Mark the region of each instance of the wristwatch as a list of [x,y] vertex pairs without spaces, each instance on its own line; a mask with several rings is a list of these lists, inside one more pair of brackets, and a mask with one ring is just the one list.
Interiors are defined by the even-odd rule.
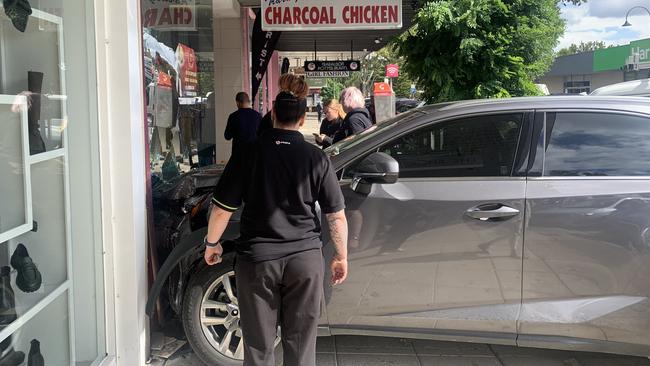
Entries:
[[217,242],[213,243],[208,242],[207,237],[207,235],[206,235],[203,242],[206,247],[213,248],[218,246],[221,242],[219,239]]

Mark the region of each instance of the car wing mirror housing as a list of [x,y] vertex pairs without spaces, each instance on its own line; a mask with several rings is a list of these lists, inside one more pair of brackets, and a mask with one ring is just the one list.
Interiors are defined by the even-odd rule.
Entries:
[[351,186],[352,190],[358,193],[366,195],[370,193],[373,184],[393,184],[397,182],[399,175],[399,163],[392,157],[385,153],[379,152],[375,152],[363,159],[357,167]]

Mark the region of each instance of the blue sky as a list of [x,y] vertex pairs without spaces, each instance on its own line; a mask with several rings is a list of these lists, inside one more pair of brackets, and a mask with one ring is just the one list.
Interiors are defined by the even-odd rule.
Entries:
[[566,30],[557,48],[562,48],[574,43],[593,41],[603,41],[608,44],[622,45],[638,39],[650,38],[650,14],[641,9],[634,10],[629,17],[629,21],[633,26],[622,28],[627,11],[634,6],[644,6],[650,9],[650,0],[589,0],[586,4],[578,6],[562,6],[562,16],[566,21]]

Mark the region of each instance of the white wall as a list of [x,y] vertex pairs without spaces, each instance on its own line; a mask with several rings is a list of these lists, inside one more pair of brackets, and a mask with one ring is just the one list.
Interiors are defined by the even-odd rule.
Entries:
[[148,291],[147,272],[145,163],[145,147],[144,104],[142,92],[142,64],[140,16],[139,0],[95,0],[98,87],[100,138],[102,217],[103,239],[105,250],[104,260],[106,272],[108,353],[116,360],[118,365],[131,366],[144,364],[147,358],[148,320],[144,310]]
[[591,89],[592,91],[598,88],[609,85],[622,82],[624,81],[624,76],[623,71],[608,71],[610,72],[605,72],[592,75],[591,80]]
[[216,163],[225,162],[229,159],[231,151],[231,142],[224,139],[224,131],[229,114],[236,110],[235,95],[245,87],[242,79],[243,69],[242,55],[243,37],[240,18],[221,18],[219,14],[215,12],[213,25],[214,35],[214,65],[216,134]]

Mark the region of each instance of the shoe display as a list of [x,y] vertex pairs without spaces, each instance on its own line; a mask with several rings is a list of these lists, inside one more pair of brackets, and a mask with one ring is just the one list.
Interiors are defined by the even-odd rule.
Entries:
[[31,345],[30,350],[28,356],[28,361],[27,365],[30,366],[44,366],[44,359],[40,351],[40,343],[38,340],[34,339],[31,341]]
[[34,292],[40,288],[42,283],[42,276],[29,254],[25,246],[21,243],[17,247],[11,257],[11,265],[18,273],[16,280],[17,287],[22,291],[28,293]]
[[4,0],[3,5],[6,14],[11,20],[14,26],[21,32],[25,32],[27,24],[29,17],[32,13],[32,8],[27,0]]
[[15,295],[11,285],[11,281],[10,274],[11,270],[9,266],[5,266],[0,269],[0,326],[6,326],[13,322],[17,317],[15,309]]
[[25,359],[25,355],[24,353],[20,351],[16,351],[12,348],[5,356],[0,359],[0,366],[17,366],[21,365],[24,361]]

